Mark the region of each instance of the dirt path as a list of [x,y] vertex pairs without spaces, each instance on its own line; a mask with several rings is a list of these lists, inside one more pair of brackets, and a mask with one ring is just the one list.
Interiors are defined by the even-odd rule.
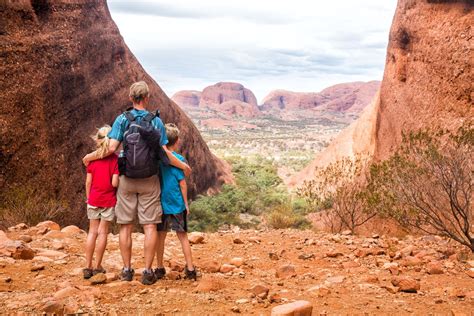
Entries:
[[[72,226],[62,231],[46,231],[35,228],[7,232],[7,237],[0,235],[0,314],[9,312],[26,313],[48,311],[57,312],[157,314],[228,315],[234,313],[261,315],[269,315],[273,307],[295,300],[305,300],[312,303],[313,315],[330,314],[363,314],[474,315],[474,264],[471,254],[443,239],[431,236],[401,239],[383,237],[368,238],[288,230],[258,232],[254,231],[228,232],[205,234],[204,242],[192,245],[194,258],[203,275],[198,282],[164,279],[151,286],[144,286],[139,283],[139,268],[143,267],[142,248],[143,235],[134,233],[134,266],[138,273],[132,283],[114,280],[121,267],[117,236],[110,235],[104,266],[108,271],[106,284],[92,285],[80,277],[84,262],[83,245],[86,234]],[[166,263],[175,270],[181,270],[184,262],[177,239],[171,235],[167,242]],[[21,239],[27,240],[29,235],[34,240],[22,246],[29,247],[35,252],[32,260],[13,259],[8,252],[18,255],[23,249],[6,248],[4,244]],[[170,272],[170,277],[174,278],[183,273]],[[231,272],[210,272],[218,269]],[[417,293],[408,293],[401,290],[413,291]]]

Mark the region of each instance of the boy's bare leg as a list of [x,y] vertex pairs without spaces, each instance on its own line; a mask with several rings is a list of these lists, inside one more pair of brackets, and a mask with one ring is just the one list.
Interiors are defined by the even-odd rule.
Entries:
[[86,268],[92,269],[92,264],[94,251],[98,234],[98,229],[100,221],[99,219],[92,219],[91,221],[90,219],[89,229],[86,242]]
[[158,233],[158,237],[156,250],[157,268],[162,268],[164,267],[163,263],[164,249],[167,232],[165,231],[159,231]]
[[106,247],[107,243],[107,239],[109,231],[109,226],[110,222],[109,221],[101,220],[98,229],[98,236],[96,250],[96,268],[98,269],[102,268],[102,261],[103,257]]
[[131,233],[132,235],[133,224],[121,224],[119,234],[119,240],[120,252],[122,257],[123,263],[125,268],[131,268],[131,260],[132,242]]
[[143,227],[145,235],[144,247],[145,265],[145,269],[150,270],[151,270],[153,262],[156,249],[157,235],[157,228],[156,224],[144,224]]
[[194,270],[194,266],[192,262],[192,258],[191,249],[189,242],[188,237],[186,232],[177,232],[177,236],[181,244],[185,258],[186,264],[189,271],[190,271]]

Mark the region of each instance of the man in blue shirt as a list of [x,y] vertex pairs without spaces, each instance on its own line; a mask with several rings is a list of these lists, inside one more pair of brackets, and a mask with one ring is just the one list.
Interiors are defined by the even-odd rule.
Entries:
[[[117,203],[115,207],[115,215],[120,226],[119,243],[124,266],[121,273],[121,279],[125,281],[131,281],[134,275],[134,271],[131,266],[132,241],[131,237],[134,219],[138,215],[139,222],[143,227],[145,235],[144,245],[145,269],[142,275],[142,283],[148,285],[155,283],[156,279],[152,266],[157,240],[156,224],[161,222],[160,182],[157,175],[146,178],[130,178],[121,174],[117,194]],[[84,156],[83,161],[86,165],[91,161],[103,158],[115,152],[119,147],[130,124],[124,113],[117,117],[109,134],[110,142],[109,151],[100,157],[96,151]],[[138,124],[149,112],[146,110],[149,100],[149,89],[145,82],[141,81],[133,84],[130,88],[129,97],[133,104],[132,114]],[[153,127],[159,130],[161,134],[160,142],[168,157],[171,164],[180,169],[188,176],[191,171],[189,166],[177,158],[165,147],[168,142],[163,124],[159,117],[155,117],[152,121]]]
[[[166,272],[163,266],[163,260],[164,246],[167,232],[174,229],[181,244],[186,262],[185,273],[185,278],[196,280],[196,271],[193,265],[190,245],[187,234],[187,216],[189,213],[189,209],[187,197],[187,187],[183,171],[173,166],[166,166],[161,163],[160,170],[163,183],[162,188],[161,202],[163,211],[161,223],[157,227],[158,231],[157,256],[157,262],[158,266],[154,271],[157,279],[163,278]],[[175,124],[166,124],[166,132],[168,140],[167,148],[180,160],[184,162],[184,157],[175,152],[179,145],[179,130]]]

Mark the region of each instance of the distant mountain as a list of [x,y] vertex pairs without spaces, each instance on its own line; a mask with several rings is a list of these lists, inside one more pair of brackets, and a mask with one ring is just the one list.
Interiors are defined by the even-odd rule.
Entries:
[[260,107],[262,111],[274,111],[313,110],[343,112],[351,112],[360,113],[365,106],[370,102],[378,90],[380,85],[380,81],[371,81],[369,82],[354,82],[338,84],[327,88],[318,93],[314,92],[295,92],[283,90],[275,90],[269,93],[264,99]]

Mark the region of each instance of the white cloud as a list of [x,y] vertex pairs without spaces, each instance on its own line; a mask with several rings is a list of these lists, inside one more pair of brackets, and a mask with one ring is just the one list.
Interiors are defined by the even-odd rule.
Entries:
[[396,6],[396,0],[362,0],[358,1],[342,0],[321,1],[297,0],[248,0],[230,1],[208,0],[175,0],[131,1],[109,0],[109,5],[112,15],[129,47],[146,69],[170,96],[178,90],[189,89],[199,90],[218,81],[237,81],[254,91],[260,101],[270,90],[280,88],[298,91],[318,91],[330,85],[348,81],[381,79],[383,71],[389,29]]

